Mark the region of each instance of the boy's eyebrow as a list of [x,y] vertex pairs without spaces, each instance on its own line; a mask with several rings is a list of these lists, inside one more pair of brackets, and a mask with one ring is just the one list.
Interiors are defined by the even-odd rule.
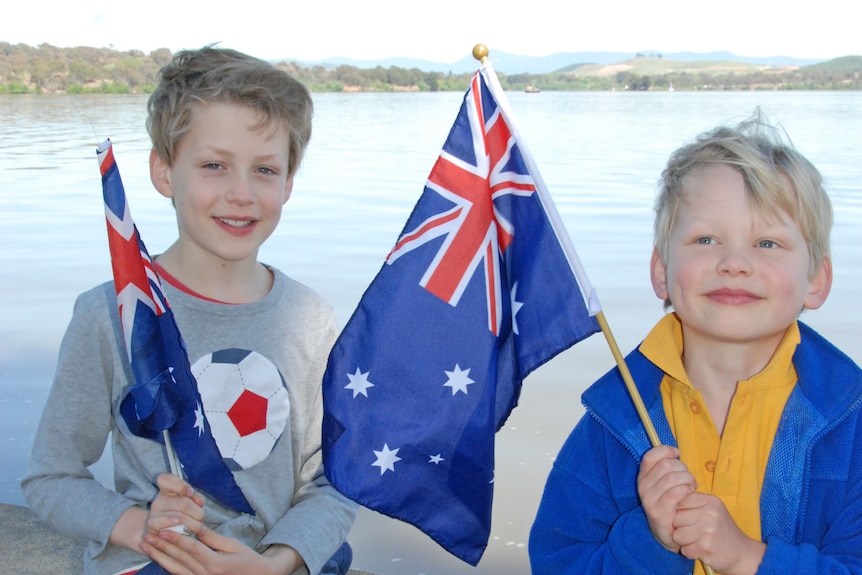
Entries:
[[[215,146],[209,145],[202,145],[195,151],[212,153],[223,156],[234,156],[235,154],[229,150]],[[284,156],[278,153],[274,153],[270,154],[264,154],[259,156],[255,156],[255,159],[259,161],[266,161],[281,160]]]
[[198,153],[204,152],[209,153],[213,153],[221,155],[233,155],[233,153],[226,149],[215,146],[208,144],[203,144],[190,151]]

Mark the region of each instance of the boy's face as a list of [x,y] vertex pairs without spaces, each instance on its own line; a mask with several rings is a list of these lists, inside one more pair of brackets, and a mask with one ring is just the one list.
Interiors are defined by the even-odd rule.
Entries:
[[273,232],[279,221],[283,204],[288,200],[292,186],[292,178],[288,178],[288,133],[282,125],[273,134],[267,125],[262,129],[252,129],[260,119],[252,109],[218,102],[196,108],[188,131],[180,139],[172,166],[167,166],[155,153],[151,153],[151,178],[158,191],[165,196],[173,199],[178,218],[179,238],[177,245],[184,256],[202,264],[256,260],[259,247]]
[[786,330],[803,308],[815,309],[823,303],[831,285],[831,265],[828,259],[810,276],[808,245],[798,224],[785,215],[780,218],[769,218],[757,212],[752,204],[742,175],[727,165],[706,166],[686,181],[685,194],[669,238],[667,262],[662,262],[657,253],[653,254],[651,276],[656,295],[662,299],[670,299],[684,327],[686,338],[697,337],[706,344],[720,341],[752,344],[777,345]]

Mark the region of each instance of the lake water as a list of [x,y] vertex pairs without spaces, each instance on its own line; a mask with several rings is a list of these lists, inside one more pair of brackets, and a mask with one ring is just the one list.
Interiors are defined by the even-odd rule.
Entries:
[[[759,105],[773,122],[783,125],[799,149],[822,170],[837,213],[833,233],[834,288],[825,306],[803,318],[861,363],[862,347],[858,334],[862,286],[862,94],[833,92],[663,93],[547,93],[508,95],[516,120],[557,205],[623,352],[635,346],[663,311],[652,293],[648,273],[651,240],[652,204],[656,181],[669,153],[696,134],[715,125],[744,119]],[[25,470],[34,432],[49,388],[58,347],[76,294],[111,277],[95,145],[111,136],[134,217],[151,254],[165,249],[175,238],[175,220],[169,203],[152,189],[147,173],[148,139],[144,126],[145,96],[0,96],[0,431],[0,502],[22,504],[18,481]],[[318,290],[334,304],[343,325],[397,237],[415,203],[460,105],[461,93],[414,94],[317,94],[313,139],[279,228],[262,250],[260,258]],[[452,558],[414,528],[363,510],[351,535],[356,552],[355,566],[388,575],[483,573],[500,575],[528,573],[527,536],[548,470],[565,436],[583,412],[578,398],[585,387],[614,363],[603,338],[599,334],[575,346],[534,373],[525,384],[521,402],[497,438],[497,471],[493,529],[487,553],[477,569]],[[100,480],[110,479],[109,463],[103,461],[94,468]]]

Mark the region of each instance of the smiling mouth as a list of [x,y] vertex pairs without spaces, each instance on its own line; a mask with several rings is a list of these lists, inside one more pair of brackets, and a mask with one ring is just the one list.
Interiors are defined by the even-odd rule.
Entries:
[[255,222],[252,220],[240,220],[225,218],[218,218],[219,220],[227,225],[234,227],[241,228],[247,227],[253,224]]
[[748,303],[760,300],[761,298],[754,294],[745,290],[733,289],[719,289],[706,294],[715,301],[731,304],[737,304]]

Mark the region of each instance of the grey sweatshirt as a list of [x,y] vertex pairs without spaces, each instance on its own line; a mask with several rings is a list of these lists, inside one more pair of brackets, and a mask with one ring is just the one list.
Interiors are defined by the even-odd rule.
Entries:
[[[227,425],[208,413],[214,434],[221,427],[219,448],[235,469],[233,476],[257,515],[238,514],[207,497],[206,524],[214,530],[237,539],[260,551],[275,543],[294,546],[314,574],[344,542],[355,518],[356,505],[336,492],[324,476],[321,456],[322,376],[337,330],[332,308],[315,292],[275,270],[272,291],[261,301],[239,306],[204,301],[165,284],[167,296],[186,344],[207,412],[215,401],[238,390],[250,373],[271,384],[280,375],[287,393],[281,388],[270,405],[266,432],[274,437],[233,443]],[[90,540],[84,559],[85,573],[109,575],[147,560],[145,556],[109,544],[109,534],[121,514],[132,505],[144,506],[156,496],[155,478],[168,470],[163,445],[131,435],[118,409],[133,380],[119,321],[113,284],[109,282],[80,295],[60,350],[56,375],[35,439],[30,467],[21,484],[28,505],[45,521],[61,533]],[[100,458],[109,438],[114,462],[114,490],[102,486],[87,469]],[[209,372],[211,354],[226,350],[229,355],[251,358],[229,375]],[[223,394],[206,387],[215,385],[229,386]]]

